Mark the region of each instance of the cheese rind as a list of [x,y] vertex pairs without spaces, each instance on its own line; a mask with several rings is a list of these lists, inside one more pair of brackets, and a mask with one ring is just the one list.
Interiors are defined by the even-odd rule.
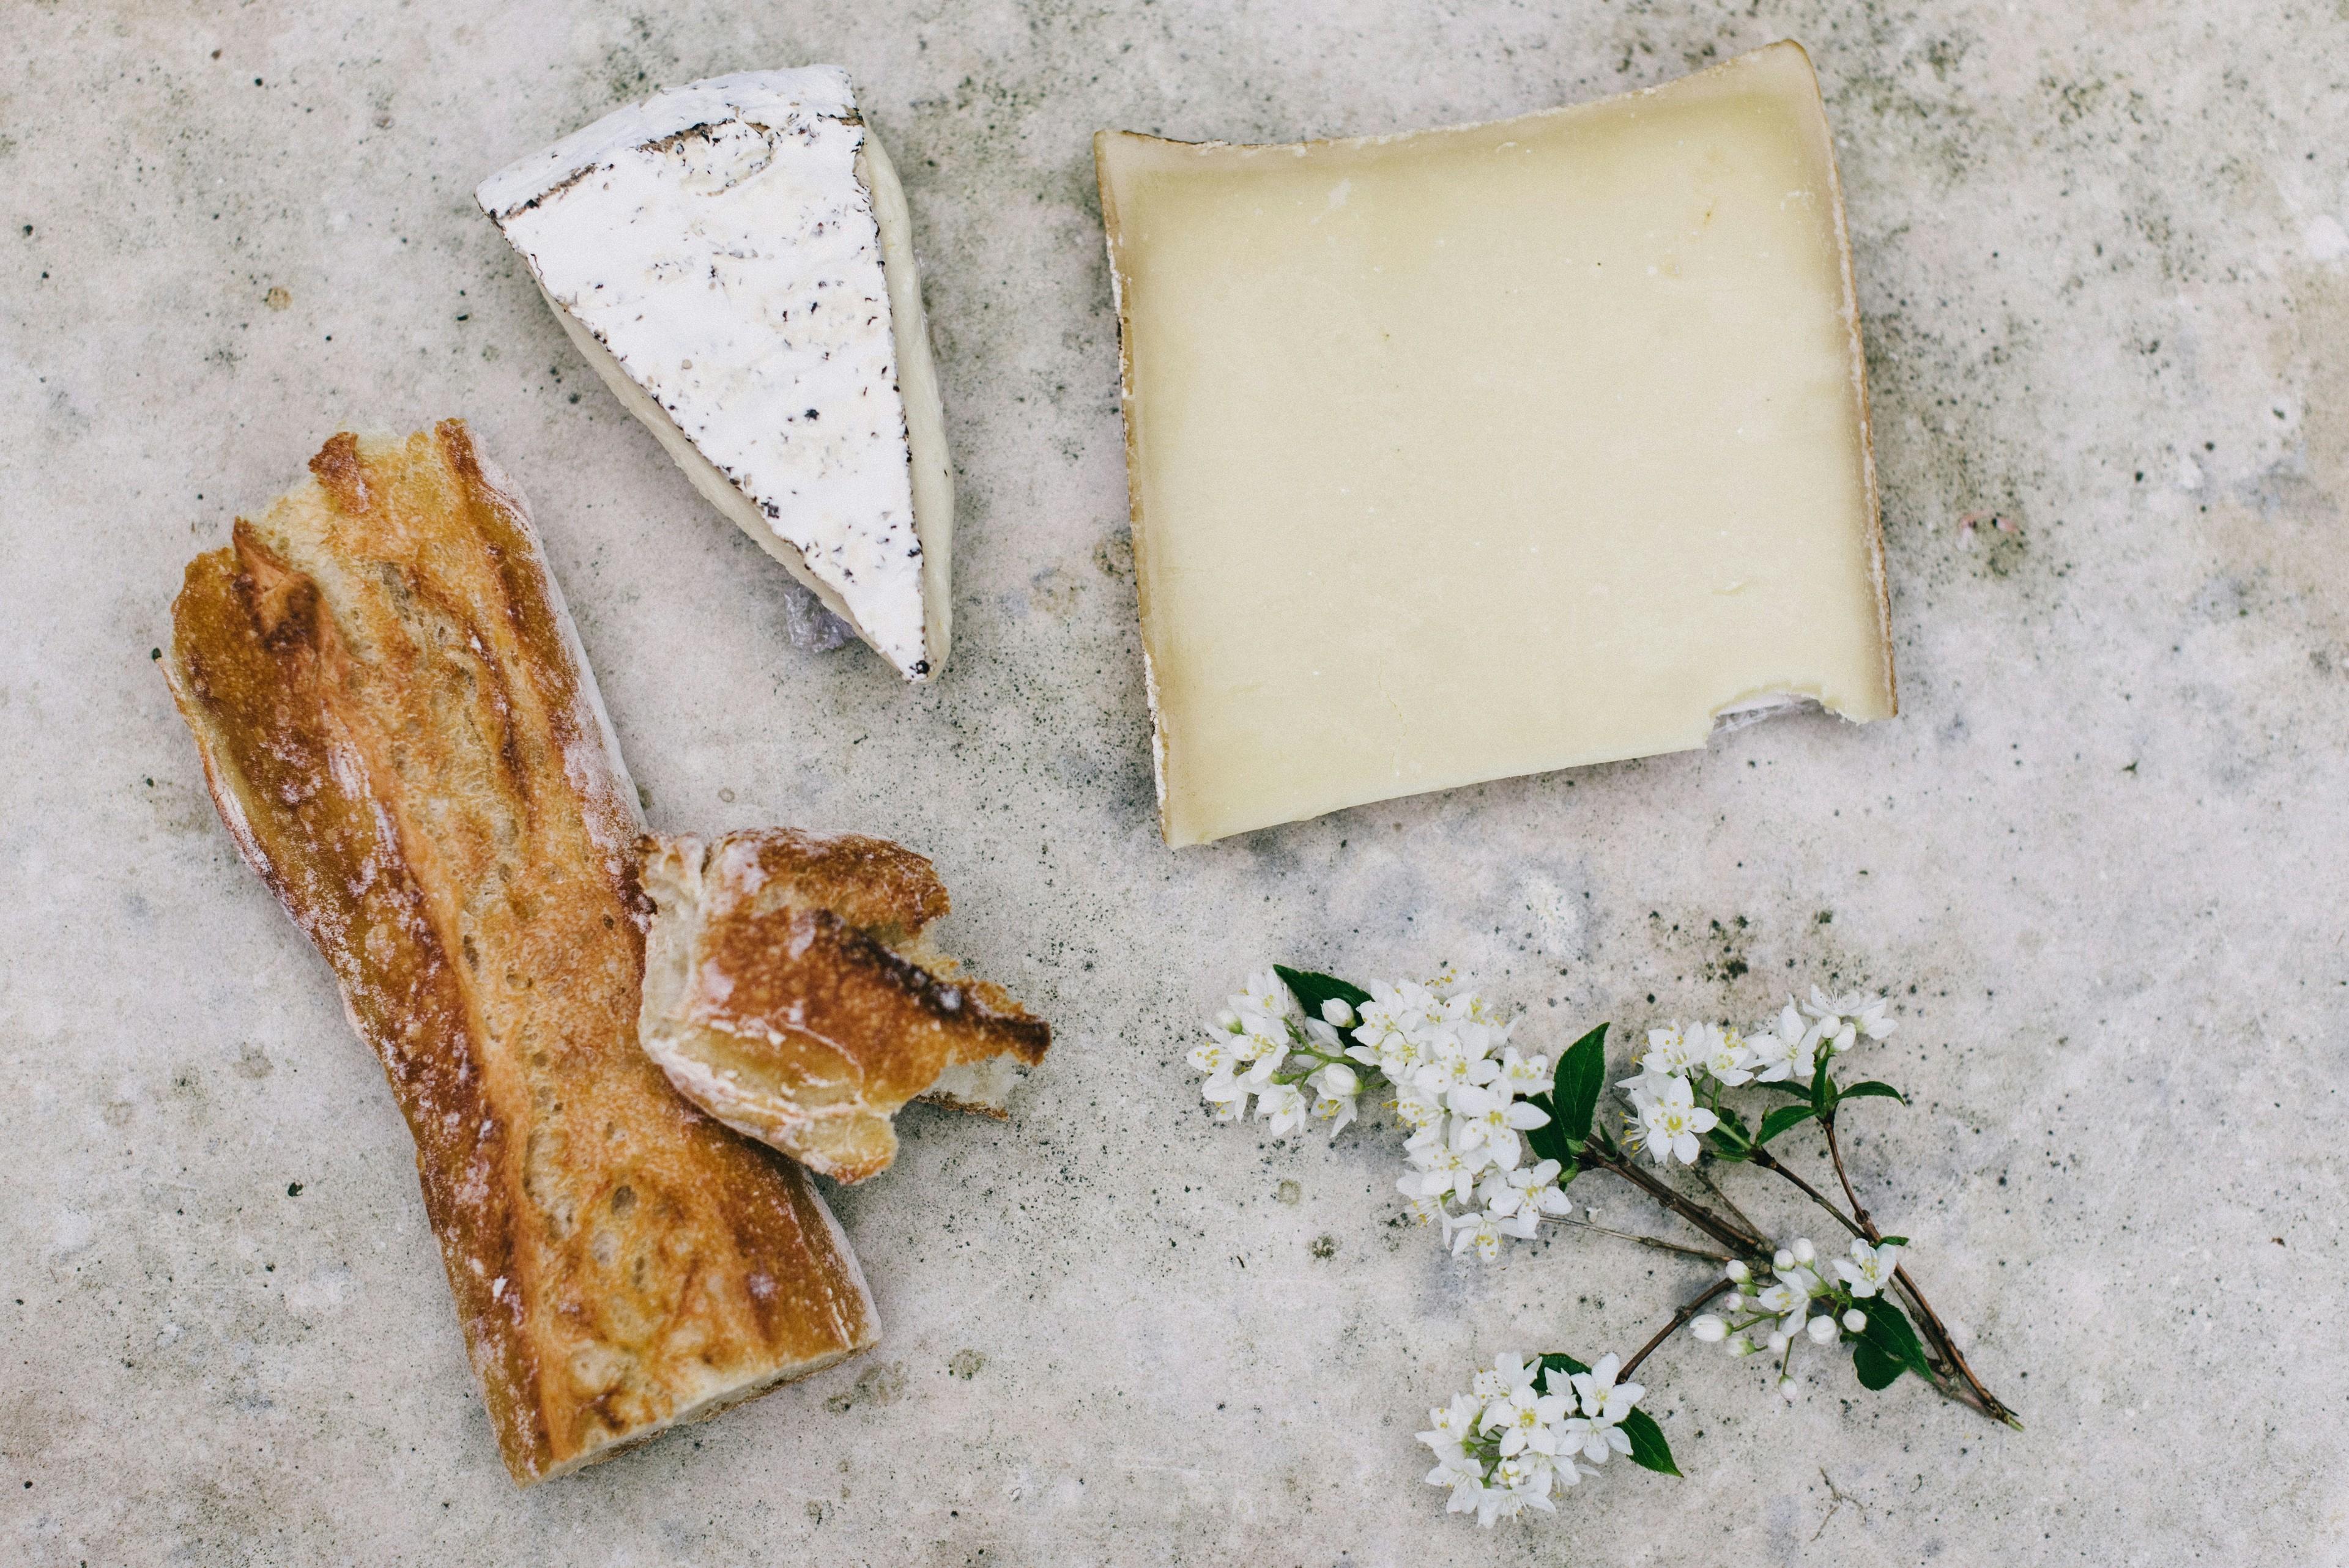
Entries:
[[1645,93],[1485,126],[1292,146],[1191,145],[1104,131],[1095,147],[1121,325],[1131,500],[1165,835],[1177,846],[1425,789],[1702,746],[1717,718],[1771,698],[1808,698],[1851,719],[1887,717],[1895,708],[1860,342],[1832,150],[1815,79],[1799,46],[1785,43]]
[[568,334],[630,410],[643,419],[703,493],[909,679],[924,679],[941,667],[948,646],[952,491],[936,377],[928,346],[905,200],[886,157],[857,113],[847,74],[835,66],[716,77],[620,110],[483,181],[475,196],[525,260]]

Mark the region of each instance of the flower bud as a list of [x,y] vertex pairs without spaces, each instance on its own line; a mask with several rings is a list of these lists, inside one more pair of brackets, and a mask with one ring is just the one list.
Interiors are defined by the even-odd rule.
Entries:
[[1744,1297],[1742,1292],[1732,1292],[1723,1300],[1724,1310],[1733,1313],[1742,1310],[1744,1305]]
[[1816,1259],[1816,1248],[1809,1238],[1795,1238],[1789,1250],[1794,1262],[1807,1265]]
[[1765,1345],[1772,1355],[1782,1355],[1786,1349],[1791,1341],[1789,1336],[1782,1331],[1775,1331],[1769,1336]]
[[1832,1317],[1823,1315],[1810,1319],[1806,1329],[1807,1336],[1814,1344],[1824,1346],[1832,1342],[1837,1336],[1837,1325]]
[[1798,1392],[1795,1380],[1789,1376],[1782,1376],[1777,1385],[1779,1392],[1787,1402],[1791,1403],[1796,1400]]
[[1744,1261],[1732,1259],[1725,1266],[1724,1271],[1726,1277],[1741,1284],[1747,1283],[1752,1275],[1748,1266]]
[[1697,1340],[1706,1343],[1720,1343],[1726,1336],[1726,1325],[1720,1317],[1708,1314],[1694,1317],[1689,1325],[1690,1332]]
[[1725,1347],[1733,1357],[1744,1357],[1754,1353],[1755,1348],[1749,1337],[1742,1333],[1731,1336],[1725,1343]]
[[1793,1266],[1795,1260],[1792,1251],[1782,1247],[1774,1253],[1773,1264],[1775,1271],[1783,1273]]
[[1868,1321],[1865,1314],[1857,1308],[1847,1309],[1842,1317],[1842,1324],[1845,1329],[1856,1334],[1864,1329]]

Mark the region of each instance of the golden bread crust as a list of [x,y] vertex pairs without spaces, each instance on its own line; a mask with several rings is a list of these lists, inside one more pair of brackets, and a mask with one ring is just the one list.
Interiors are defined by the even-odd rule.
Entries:
[[[889,1165],[897,1146],[890,1117],[954,1068],[998,1061],[1030,1068],[1043,1060],[1050,1029],[992,985],[966,979],[921,944],[922,930],[949,909],[947,896],[927,860],[885,840],[774,829],[730,834],[709,844],[690,837],[647,840],[643,879],[656,907],[640,1036],[680,1091],[721,1119],[845,1183],[864,1180]],[[942,1093],[944,1102],[1000,1115],[1000,1104]]]
[[846,1243],[805,1175],[709,1121],[673,1094],[635,1038],[647,907],[636,880],[638,808],[522,503],[485,470],[461,422],[388,443],[336,435],[311,463],[314,478],[188,568],[167,669],[221,812],[240,849],[334,968],[351,1023],[378,1055],[416,1141],[419,1180],[492,1427],[518,1484],[560,1473],[872,1345],[877,1338],[871,1302]]

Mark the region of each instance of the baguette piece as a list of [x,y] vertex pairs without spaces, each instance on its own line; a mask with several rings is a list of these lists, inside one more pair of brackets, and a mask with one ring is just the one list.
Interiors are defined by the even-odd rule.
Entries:
[[731,833],[707,844],[692,836],[647,840],[643,886],[654,902],[640,1031],[645,1048],[681,1094],[729,1125],[844,1183],[862,1181],[887,1167],[897,1150],[892,1115],[916,1097],[1002,1118],[1009,1090],[1025,1068],[1041,1063],[1050,1030],[990,983],[965,978],[922,938],[924,928],[948,911],[948,899],[927,859],[882,839],[772,829]]
[[188,567],[167,671],[222,818],[240,850],[334,968],[352,1025],[378,1055],[416,1141],[419,1179],[491,1422],[514,1481],[531,1485],[827,1365],[876,1342],[874,1306],[844,1238],[805,1174],[720,1128],[674,1095],[636,1044],[646,907],[634,873],[639,804],[522,500],[484,465],[461,421],[398,441],[334,436],[310,463],[314,477]]

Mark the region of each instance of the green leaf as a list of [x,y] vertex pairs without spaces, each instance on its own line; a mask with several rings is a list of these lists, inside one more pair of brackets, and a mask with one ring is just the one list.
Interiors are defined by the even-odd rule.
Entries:
[[1867,1316],[1867,1326],[1858,1333],[1860,1345],[1930,1381],[1931,1371],[1922,1346],[1909,1320],[1896,1304],[1880,1295],[1855,1300],[1854,1305]]
[[1754,1087],[1798,1099],[1807,1099],[1809,1093],[1807,1086],[1782,1079],[1767,1081],[1755,1081]]
[[1619,1425],[1631,1444],[1630,1457],[1633,1462],[1653,1471],[1678,1477],[1682,1473],[1677,1469],[1661,1429],[1656,1421],[1643,1410],[1634,1408]]
[[1522,1136],[1537,1161],[1556,1160],[1564,1168],[1558,1180],[1560,1186],[1567,1185],[1579,1171],[1575,1150],[1569,1147],[1557,1123],[1548,1092],[1526,1097],[1526,1101],[1552,1116],[1552,1119],[1541,1126],[1528,1130]]
[[1886,1235],[1880,1237],[1876,1244],[1880,1247],[1888,1245],[1904,1247],[1909,1246],[1909,1237],[1896,1235]]
[[1275,965],[1276,974],[1296,996],[1309,1017],[1320,1018],[1323,1002],[1332,998],[1341,1000],[1357,1011],[1371,999],[1369,993],[1347,982],[1330,975]]
[[1871,1390],[1881,1390],[1896,1381],[1906,1368],[1899,1360],[1888,1355],[1865,1339],[1860,1339],[1854,1346],[1854,1368],[1862,1386]]
[[1551,1114],[1568,1145],[1578,1153],[1588,1138],[1605,1073],[1604,1042],[1609,1025],[1602,1023],[1575,1042],[1560,1057],[1555,1072]]
[[1823,1050],[1817,1062],[1810,1087],[1810,1103],[1815,1112],[1823,1119],[1832,1114],[1836,1102],[1836,1090],[1830,1074],[1830,1058]]
[[1876,1080],[1868,1080],[1840,1088],[1837,1092],[1837,1099],[1869,1097],[1892,1098],[1907,1105],[1906,1096],[1890,1085]]
[[1773,1109],[1764,1117],[1756,1140],[1757,1144],[1766,1144],[1780,1135],[1814,1118],[1817,1113],[1811,1105],[1789,1105]]

